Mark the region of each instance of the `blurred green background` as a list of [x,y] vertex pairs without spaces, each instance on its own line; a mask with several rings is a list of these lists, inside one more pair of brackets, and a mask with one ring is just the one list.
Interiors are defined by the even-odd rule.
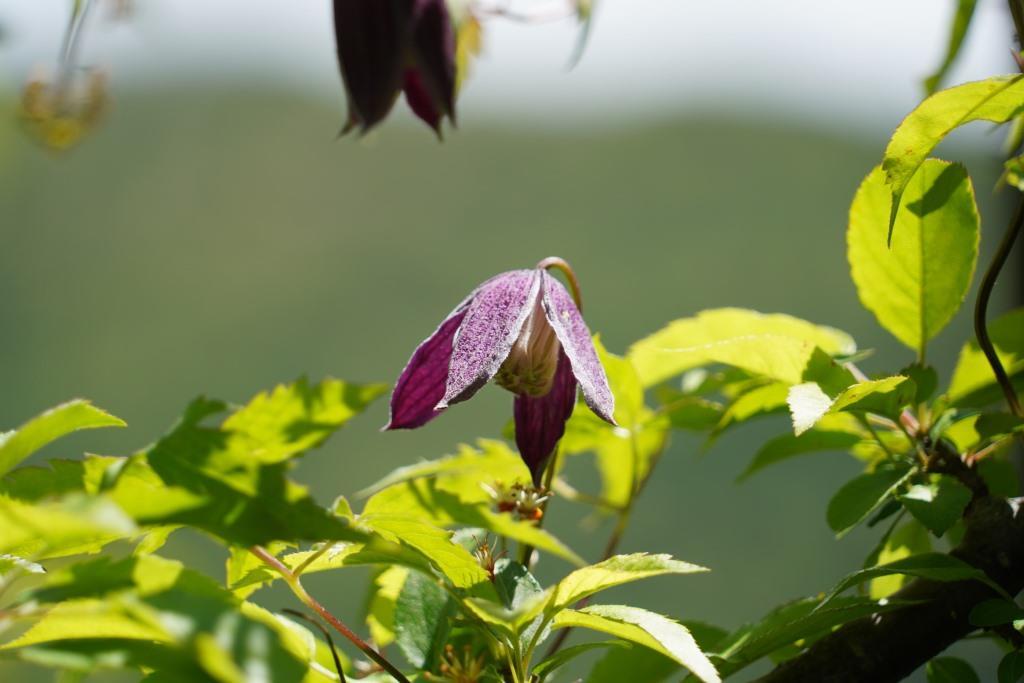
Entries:
[[[551,131],[467,120],[440,145],[428,130],[395,120],[367,139],[334,141],[341,115],[339,105],[284,92],[237,87],[122,92],[106,125],[76,150],[56,157],[21,135],[8,104],[0,129],[0,429],[12,428],[44,409],[72,397],[86,397],[129,422],[128,430],[79,435],[45,451],[44,457],[74,457],[84,451],[126,455],[168,429],[188,400],[201,393],[236,401],[299,375],[392,382],[416,345],[473,286],[498,271],[530,266],[546,255],[564,256],[582,280],[589,324],[616,353],[671,320],[707,308],[731,305],[784,312],[845,329],[878,354],[863,363],[867,371],[896,370],[912,359],[859,308],[845,258],[846,209],[860,180],[880,158],[887,133],[751,115],[668,117],[657,123]],[[714,569],[709,575],[652,580],[612,596],[679,617],[734,627],[785,600],[818,592],[860,565],[878,532],[861,530],[837,542],[824,522],[825,505],[835,490],[859,468],[847,455],[825,454],[789,461],[741,485],[733,483],[761,440],[789,427],[781,417],[724,436],[708,453],[697,438],[677,437],[641,502],[621,550],[667,552]],[[296,474],[324,502],[362,488],[395,467],[450,452],[458,442],[499,435],[510,413],[511,395],[492,387],[418,432],[378,433],[387,416],[384,401],[304,461]],[[967,160],[976,184],[989,254],[1009,197],[993,194],[998,139],[947,149],[944,156]],[[359,620],[365,571],[311,576],[310,590],[353,622]],[[581,528],[581,510],[556,500],[549,514],[549,527],[581,553],[596,560],[608,529]],[[168,551],[221,578],[225,553],[198,534],[178,533]],[[969,327],[965,310],[934,344],[933,362],[947,374]],[[0,665],[0,681],[51,680],[52,674]],[[255,597],[270,609],[291,605],[291,596],[274,588]],[[990,649],[975,651],[985,681],[995,673]],[[550,579],[569,569],[558,560],[544,558],[539,571]],[[995,308],[1003,311],[1021,284],[1006,280]],[[595,481],[581,462],[571,472],[582,487]]]

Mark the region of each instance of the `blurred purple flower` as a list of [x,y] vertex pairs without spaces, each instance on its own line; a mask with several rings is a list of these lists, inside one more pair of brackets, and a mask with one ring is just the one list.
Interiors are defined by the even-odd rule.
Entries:
[[575,405],[577,384],[581,388],[585,402],[595,414],[613,425],[614,399],[591,339],[591,335],[572,296],[561,283],[540,266],[536,269],[509,271],[489,279],[473,291],[416,350],[398,379],[392,396],[390,420],[385,429],[417,428],[427,423],[450,405],[469,399],[491,379],[516,395],[514,403],[515,435],[521,455],[539,486],[544,464],[559,441]]
[[445,0],[334,0],[334,21],[340,67],[345,86],[349,109],[349,118],[343,133],[357,127],[364,133],[384,119],[391,109],[399,93],[404,91],[407,101],[415,114],[440,134],[441,121],[445,116],[455,120],[455,35]]

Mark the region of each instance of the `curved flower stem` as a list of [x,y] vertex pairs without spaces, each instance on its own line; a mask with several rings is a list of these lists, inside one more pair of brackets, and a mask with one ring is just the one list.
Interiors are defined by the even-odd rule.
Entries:
[[989,266],[982,280],[977,297],[974,315],[974,326],[979,346],[986,357],[1005,396],[1011,411],[1016,417],[1024,417],[1024,411],[1011,381],[999,358],[989,335],[986,323],[988,304],[997,279],[1008,258],[1016,239],[1024,225],[1024,198],[1022,198]]
[[558,270],[564,274],[568,282],[573,298],[578,310],[582,312],[582,303],[581,292],[578,280],[573,270],[567,261],[559,257],[547,257],[539,262],[536,266],[537,269],[554,269]]
[[254,546],[249,549],[252,554],[264,563],[279,573],[299,600],[316,613],[400,683],[410,683],[408,678],[382,655],[347,627],[324,607],[304,589],[298,577],[285,565],[277,558],[261,546]]

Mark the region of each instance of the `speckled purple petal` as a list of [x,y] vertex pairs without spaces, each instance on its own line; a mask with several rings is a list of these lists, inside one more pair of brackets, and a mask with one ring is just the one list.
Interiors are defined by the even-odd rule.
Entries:
[[445,392],[437,408],[442,409],[452,404],[466,400],[493,378],[508,355],[539,293],[541,272],[534,270],[517,270],[499,274],[479,286],[471,296],[471,302],[455,339]]
[[515,438],[521,456],[531,472],[535,486],[540,485],[545,462],[554,451],[565,430],[565,425],[572,413],[576,402],[577,381],[573,374],[570,362],[564,351],[560,351],[558,364],[552,388],[549,393],[541,397],[531,397],[527,395],[517,395],[514,402]]
[[391,400],[390,419],[384,429],[411,429],[424,425],[443,411],[435,407],[444,394],[452,352],[454,338],[466,314],[470,299],[466,298],[449,316],[432,335],[418,346],[396,383]]
[[594,413],[614,426],[614,397],[609,387],[606,375],[593,345],[591,333],[568,291],[556,278],[542,271],[542,301],[547,319],[554,330],[571,364],[573,373],[578,381],[585,401]]

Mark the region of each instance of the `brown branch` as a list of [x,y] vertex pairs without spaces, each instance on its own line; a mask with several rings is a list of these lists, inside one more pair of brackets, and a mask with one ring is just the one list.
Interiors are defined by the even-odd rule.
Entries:
[[[850,622],[817,642],[800,655],[783,663],[756,683],[794,683],[808,681],[827,683],[851,683],[863,681],[886,683],[899,681],[954,643],[977,629],[967,619],[971,609],[982,601],[998,596],[993,589],[977,581],[945,582],[915,580],[896,593],[892,599],[915,601],[914,605]],[[1022,499],[1006,500],[983,494],[972,502],[965,516],[966,532],[963,541],[950,554],[982,570],[1012,596],[1024,589],[1024,513],[1021,508]]]

